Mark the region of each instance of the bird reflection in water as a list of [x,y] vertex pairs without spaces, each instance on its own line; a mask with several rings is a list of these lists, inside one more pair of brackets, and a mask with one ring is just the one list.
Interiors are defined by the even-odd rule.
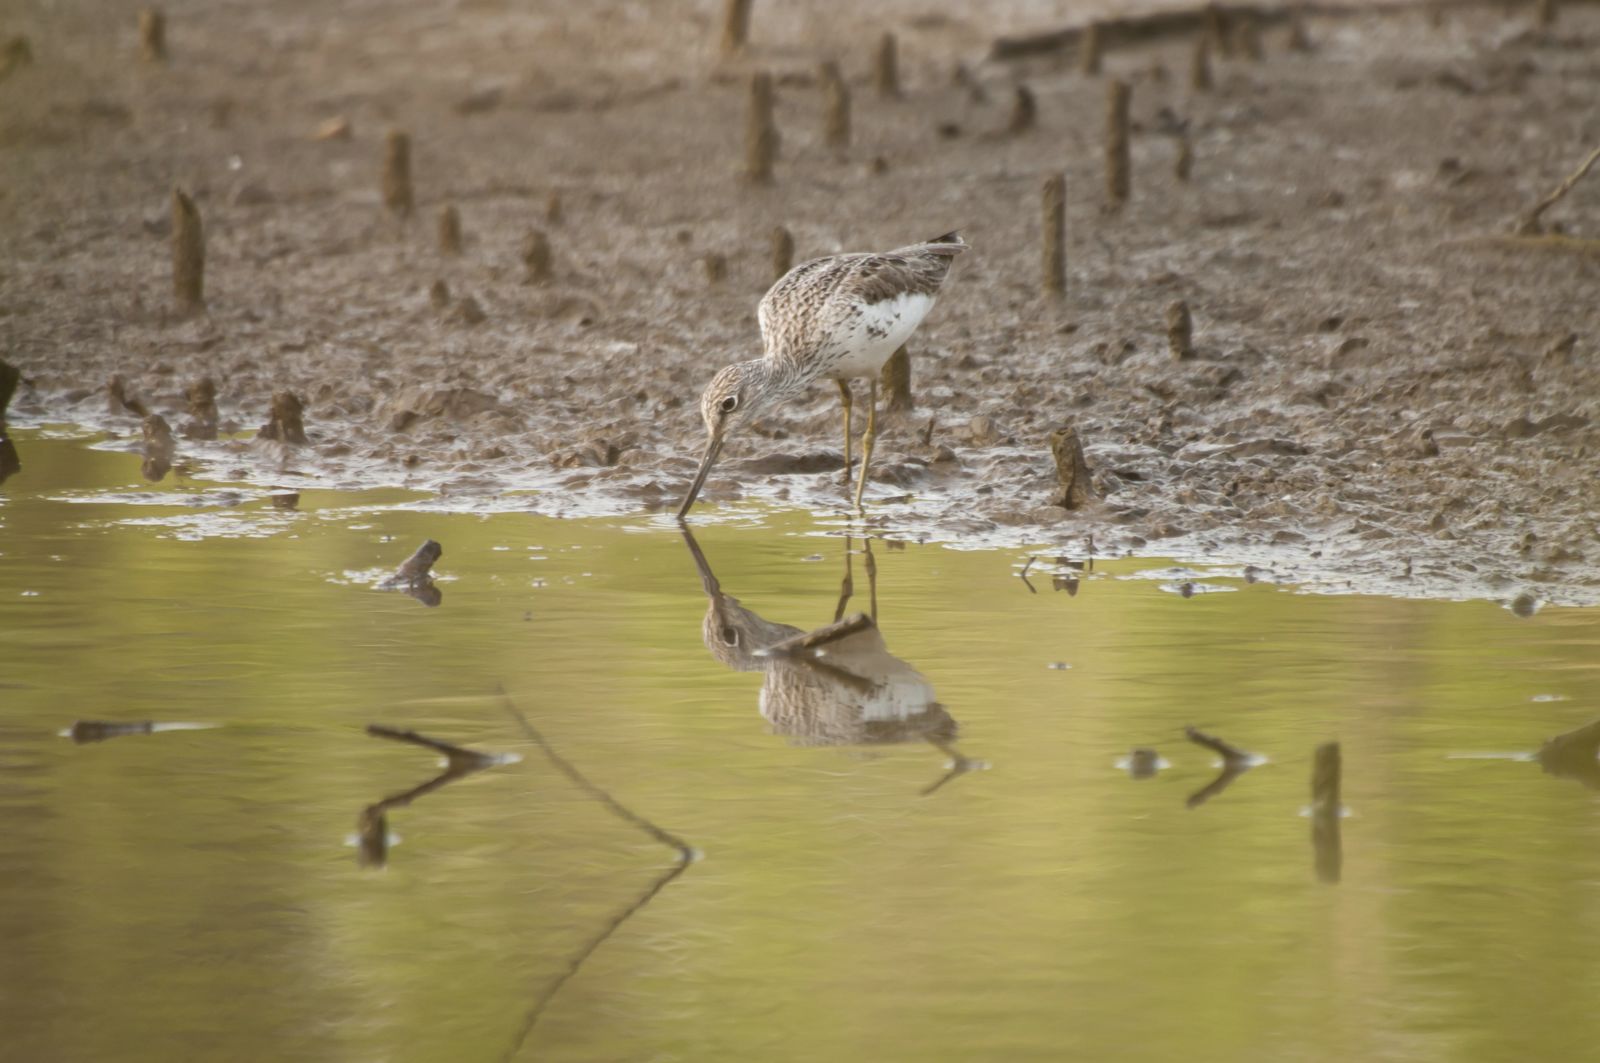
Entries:
[[925,741],[950,758],[945,773],[920,792],[930,795],[964,773],[988,767],[984,762],[967,758],[954,747],[959,725],[937,700],[929,682],[910,665],[889,653],[877,623],[876,566],[869,540],[865,540],[864,565],[868,577],[870,613],[844,614],[854,592],[851,538],[845,538],[845,572],[833,623],[810,631],[765,619],[724,592],[691,531],[681,528],[709,601],[702,632],[706,647],[717,660],[734,671],[765,673],[758,704],[772,731],[800,745],[863,746]]
[[1600,719],[1585,726],[1547,740],[1537,752],[1535,758],[1546,773],[1555,777],[1571,779],[1590,789],[1600,790]]

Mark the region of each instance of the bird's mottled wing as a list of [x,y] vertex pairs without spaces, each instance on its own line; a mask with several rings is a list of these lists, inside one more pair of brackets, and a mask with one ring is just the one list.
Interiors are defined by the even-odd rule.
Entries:
[[861,308],[920,294],[931,302],[949,271],[950,261],[967,247],[954,233],[928,242],[881,253],[846,254],[813,260],[796,266],[776,282],[760,302],[758,315],[768,357],[797,357],[825,342],[846,320],[860,313]]

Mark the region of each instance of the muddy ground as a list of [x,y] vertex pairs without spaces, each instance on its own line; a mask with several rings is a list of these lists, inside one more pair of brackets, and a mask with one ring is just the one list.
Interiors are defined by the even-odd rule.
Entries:
[[[1049,555],[1116,551],[1246,563],[1324,588],[1581,603],[1600,601],[1600,257],[1582,243],[1516,245],[1497,235],[1600,144],[1600,7],[1569,6],[1543,31],[1528,12],[1477,7],[1311,18],[1312,53],[1289,52],[1281,25],[1264,31],[1265,60],[1216,58],[1214,90],[1190,89],[1190,40],[1171,39],[1110,51],[1101,77],[1079,74],[1071,54],[1002,62],[987,58],[992,38],[1080,19],[1092,8],[1025,4],[756,5],[752,46],[732,62],[717,56],[716,3],[177,3],[167,6],[169,60],[142,63],[132,16],[101,2],[20,0],[0,32],[27,35],[33,58],[0,81],[0,355],[25,373],[13,421],[86,423],[138,439],[140,418],[106,398],[107,379],[181,429],[190,382],[214,377],[227,428],[255,429],[282,388],[305,398],[309,444],[178,441],[180,463],[262,482],[421,486],[453,505],[570,515],[670,510],[688,481],[702,441],[695,397],[716,367],[760,352],[754,305],[771,278],[770,231],[789,227],[799,257],[900,245],[960,226],[971,246],[912,345],[917,406],[881,437],[870,518],[887,535],[1030,547]],[[818,385],[812,400],[731,442],[699,513],[741,496],[844,514],[836,394]],[[172,307],[168,200],[175,185],[193,193],[207,233],[206,313],[186,318]],[[782,152],[772,187],[740,180],[747,70],[777,74]],[[1100,140],[1110,75],[1133,85],[1133,199],[1119,214],[1104,214]],[[1039,297],[1041,182],[1054,171],[1067,174],[1069,294],[1060,302]],[[1083,436],[1102,500],[1075,513],[1054,506],[1049,431],[1071,421]],[[837,57],[854,89],[853,142],[842,155],[823,146],[817,61]],[[378,174],[390,127],[412,134],[417,213],[405,223],[384,211]],[[1600,237],[1600,173],[1546,215],[1571,236]],[[868,78],[873,41],[884,28],[899,34],[903,97],[881,99]],[[1197,357],[1179,362],[1167,350],[1165,309],[1178,298],[1193,308]],[[548,234],[554,275],[528,284],[521,251],[532,228]],[[435,217],[449,203],[461,212],[464,253],[440,252]],[[1017,82],[1037,95],[1037,126],[1005,133]],[[1173,174],[1184,123],[1195,157],[1189,182]],[[725,255],[726,278],[708,281],[705,258]]]

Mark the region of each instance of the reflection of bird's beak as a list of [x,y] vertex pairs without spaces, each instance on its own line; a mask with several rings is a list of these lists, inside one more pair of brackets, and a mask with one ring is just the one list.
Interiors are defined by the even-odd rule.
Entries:
[[698,470],[686,496],[677,513],[677,517],[681,519],[686,516],[694,504],[701,489],[723,446],[724,438],[721,432],[717,430],[709,439]]
[[688,525],[680,523],[680,530],[695,562],[705,593],[714,600],[721,596],[720,586],[703,552]]

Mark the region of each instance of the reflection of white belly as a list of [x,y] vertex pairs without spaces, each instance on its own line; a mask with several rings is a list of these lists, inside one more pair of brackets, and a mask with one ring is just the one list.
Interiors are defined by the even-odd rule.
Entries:
[[902,293],[894,298],[863,307],[859,314],[850,319],[846,328],[830,343],[828,376],[841,379],[878,374],[889,357],[907,341],[933,304],[932,296],[916,293]]

